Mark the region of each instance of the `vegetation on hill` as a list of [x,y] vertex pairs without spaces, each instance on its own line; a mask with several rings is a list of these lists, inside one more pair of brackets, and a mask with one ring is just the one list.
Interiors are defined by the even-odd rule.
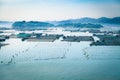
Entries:
[[12,25],[14,29],[22,29],[29,28],[33,28],[46,27],[50,27],[55,25],[45,22],[32,21],[28,22],[24,21],[20,21],[18,22],[13,23],[13,25]]

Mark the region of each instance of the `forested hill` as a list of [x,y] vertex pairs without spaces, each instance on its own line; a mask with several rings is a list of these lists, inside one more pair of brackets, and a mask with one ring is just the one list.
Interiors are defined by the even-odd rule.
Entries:
[[73,22],[69,23],[61,23],[57,25],[51,24],[52,23],[40,22],[29,21],[31,22],[20,21],[22,22],[16,22],[12,24],[14,25],[12,25],[14,29],[37,29],[41,28],[54,27],[69,27],[82,28],[99,28],[104,27],[102,25],[98,24],[94,24],[88,23],[84,24],[78,23],[71,23]]
[[70,27],[85,28],[99,28],[104,27],[101,25],[106,24],[115,24],[120,25],[120,17],[109,18],[105,17],[97,18],[92,18],[86,17],[84,18],[77,19],[73,19],[58,21],[44,21],[46,22],[32,21],[27,22],[25,21],[18,21],[13,23],[13,25],[12,25],[14,29],[34,29],[32,28],[36,29],[50,27]]

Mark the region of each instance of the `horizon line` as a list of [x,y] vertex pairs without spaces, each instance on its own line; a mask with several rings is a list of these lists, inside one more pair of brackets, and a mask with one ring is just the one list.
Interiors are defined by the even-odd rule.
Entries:
[[56,20],[23,20],[25,19],[21,20],[0,20],[2,22],[9,22],[22,21],[29,21],[27,22],[32,21],[39,21],[43,22],[56,21],[60,21],[69,20],[76,19],[89,18],[97,19],[102,18],[108,18],[112,19],[113,18],[120,17],[120,16],[108,17],[103,16],[99,17],[89,17],[85,16],[87,17],[83,17],[73,18],[64,19]]

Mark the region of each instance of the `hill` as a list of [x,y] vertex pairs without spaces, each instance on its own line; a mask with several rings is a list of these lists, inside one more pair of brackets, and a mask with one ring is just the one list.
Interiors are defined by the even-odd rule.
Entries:
[[45,27],[51,27],[55,25],[45,22],[32,21],[28,22],[24,21],[17,21],[19,22],[14,22],[12,25],[14,29],[38,29],[42,27],[42,28]]

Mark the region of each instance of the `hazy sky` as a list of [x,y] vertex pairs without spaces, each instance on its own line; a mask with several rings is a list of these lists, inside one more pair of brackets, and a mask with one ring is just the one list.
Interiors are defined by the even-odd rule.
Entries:
[[87,17],[91,17],[96,18],[104,16],[105,17],[111,17],[120,16],[120,0],[0,0],[0,20],[14,21],[19,20],[28,20],[26,21],[35,20],[43,21],[52,20],[58,20],[69,19],[76,18]]

